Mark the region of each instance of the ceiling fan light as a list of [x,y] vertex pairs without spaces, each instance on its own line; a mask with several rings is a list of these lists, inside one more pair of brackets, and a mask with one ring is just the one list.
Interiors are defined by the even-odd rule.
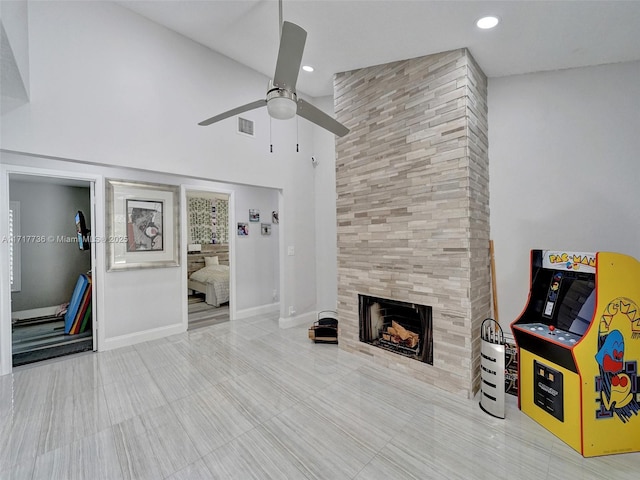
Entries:
[[292,99],[285,97],[275,97],[268,100],[267,105],[267,109],[270,116],[276,119],[283,120],[289,119],[293,118],[296,114],[297,110],[297,106],[296,102]]

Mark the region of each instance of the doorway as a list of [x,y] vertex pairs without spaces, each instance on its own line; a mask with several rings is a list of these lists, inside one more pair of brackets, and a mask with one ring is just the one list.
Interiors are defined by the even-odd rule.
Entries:
[[95,181],[20,173],[8,173],[10,246],[9,259],[11,294],[11,347],[13,367],[76,353],[96,350],[94,294],[95,288],[93,272],[95,254],[92,247],[91,232],[94,219],[94,193]]
[[229,308],[231,283],[230,281],[229,214],[230,194],[211,191],[186,190],[187,227],[187,284],[188,330],[225,322],[230,320],[230,312]]

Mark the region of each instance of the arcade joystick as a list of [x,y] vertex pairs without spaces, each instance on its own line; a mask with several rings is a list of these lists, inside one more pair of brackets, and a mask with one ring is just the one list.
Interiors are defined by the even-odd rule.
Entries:
[[555,326],[551,325],[549,325],[549,334],[554,335],[555,335]]

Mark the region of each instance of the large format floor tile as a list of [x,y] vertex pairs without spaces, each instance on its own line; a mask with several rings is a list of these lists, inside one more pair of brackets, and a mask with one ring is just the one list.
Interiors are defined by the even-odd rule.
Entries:
[[134,480],[152,480],[166,477],[186,467],[199,459],[199,455],[191,438],[169,405],[164,405],[123,422],[113,428],[117,450],[124,478]]
[[291,479],[300,480],[307,478],[304,472],[303,462],[299,460],[289,451],[271,434],[264,427],[258,427],[215,450],[203,458],[211,474],[209,478],[232,480],[243,480],[247,479],[264,480],[270,479],[277,480]]
[[167,403],[163,394],[150,373],[147,372],[131,378],[130,380],[115,382],[107,386],[104,390],[112,424],[116,424]]
[[174,414],[194,443],[198,453],[202,456],[223,445],[256,426],[258,422],[253,422],[244,408],[230,400],[218,387],[214,386],[209,389],[204,390],[184,399],[179,400],[171,404]]
[[123,478],[117,451],[114,433],[110,428],[99,433],[85,437],[67,445],[51,451],[37,457],[33,477],[35,479],[66,480],[78,479],[105,480],[118,480]]

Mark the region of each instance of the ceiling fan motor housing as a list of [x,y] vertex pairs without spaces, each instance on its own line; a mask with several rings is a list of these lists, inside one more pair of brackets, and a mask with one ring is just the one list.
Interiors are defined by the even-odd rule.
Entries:
[[293,118],[296,114],[297,110],[297,97],[294,92],[281,88],[270,85],[271,87],[267,93],[266,99],[267,103],[267,109],[270,116],[276,119],[284,120]]

